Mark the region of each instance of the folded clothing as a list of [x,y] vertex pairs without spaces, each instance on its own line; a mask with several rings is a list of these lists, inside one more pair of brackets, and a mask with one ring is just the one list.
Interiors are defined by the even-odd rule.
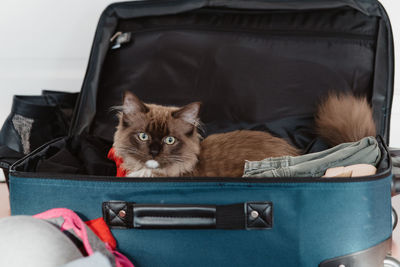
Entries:
[[246,161],[244,171],[243,177],[322,177],[325,173],[327,169],[336,167],[347,166],[357,164],[369,164],[375,166],[380,162],[381,156],[381,152],[377,140],[373,137],[366,137],[357,142],[344,143],[323,151],[294,157],[290,156],[286,156],[273,158],[269,158],[259,161]]
[[[36,218],[43,219],[48,221],[59,227],[59,229],[68,235],[73,237],[72,240],[78,240],[77,245],[83,253],[84,256],[92,256],[95,252],[99,252],[108,258],[112,267],[134,267],[132,263],[123,255],[116,250],[116,243],[103,219],[93,221],[89,221],[89,224],[84,223],[76,213],[71,210],[63,208],[55,208],[33,216]],[[113,240],[109,243],[105,242],[102,240]],[[101,237],[97,236],[96,233],[102,233]],[[97,229],[94,231],[90,229]],[[99,222],[103,221],[103,223]]]
[[327,178],[332,177],[330,178],[337,177],[356,177],[372,175],[376,174],[377,170],[375,166],[368,164],[354,164],[356,165],[352,165],[344,167],[344,166],[332,168],[327,169],[326,174],[321,177]]
[[[116,242],[107,225],[102,218],[95,219],[86,223],[82,221],[76,213],[71,210],[62,208],[55,208],[33,216],[13,216],[4,218],[0,220],[0,250],[5,255],[0,258],[0,266],[33,266],[49,267],[62,266],[71,263],[69,266],[130,267],[134,267],[132,263],[123,255],[116,250]],[[88,263],[84,265],[78,265],[81,263]],[[99,252],[102,256],[96,256]]]

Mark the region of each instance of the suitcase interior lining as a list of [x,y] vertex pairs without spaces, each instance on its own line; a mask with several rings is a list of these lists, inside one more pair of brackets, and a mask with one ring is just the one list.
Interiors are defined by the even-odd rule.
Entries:
[[312,119],[317,102],[330,91],[351,91],[356,94],[372,96],[376,44],[375,39],[378,29],[378,19],[369,17],[352,9],[322,10],[296,13],[266,12],[222,12],[212,9],[199,10],[176,15],[138,18],[133,20],[120,20],[114,32],[131,32],[131,42],[116,50],[109,50],[102,66],[96,100],[96,110],[90,127],[86,130],[89,134],[111,141],[116,123],[115,113],[110,112],[111,107],[121,104],[123,91],[130,90],[145,102],[180,106],[196,101],[202,101],[203,105],[201,118],[207,129],[207,134],[245,128],[250,129],[267,124],[279,118],[298,117],[300,122],[295,124],[302,125],[305,118]]
[[121,104],[123,91],[130,90],[145,102],[180,106],[195,101],[203,101],[201,118],[206,130],[204,135],[241,129],[264,130],[287,140],[305,152],[318,151],[328,147],[313,132],[313,116],[317,103],[330,92],[352,92],[357,95],[366,95],[371,101],[374,90],[374,83],[376,39],[380,26],[378,17],[370,17],[350,8],[343,8],[297,12],[267,11],[204,8],[179,14],[118,20],[113,32],[131,32],[131,41],[114,50],[110,48],[101,67],[99,85],[89,105],[81,115],[92,119],[89,126],[78,132],[84,132],[54,143],[19,164],[17,170],[35,172],[55,172],[114,176],[115,164],[105,158],[111,146],[117,120],[112,108]]

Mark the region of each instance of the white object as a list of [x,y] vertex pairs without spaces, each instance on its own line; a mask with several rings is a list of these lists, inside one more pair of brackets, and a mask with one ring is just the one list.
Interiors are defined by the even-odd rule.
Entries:
[[152,169],[156,169],[160,166],[158,162],[154,160],[148,160],[148,162],[147,160],[145,164],[148,168]]
[[28,216],[13,216],[0,219],[0,266],[25,267],[54,267],[63,265],[67,263],[83,257],[79,250],[72,241],[55,226],[46,221]]

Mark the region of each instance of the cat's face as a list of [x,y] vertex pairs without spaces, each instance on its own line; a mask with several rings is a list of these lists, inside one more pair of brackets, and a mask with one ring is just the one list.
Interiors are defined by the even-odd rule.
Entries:
[[122,158],[124,162],[122,167],[128,171],[128,176],[140,177],[180,176],[190,173],[194,168],[197,163],[200,150],[200,140],[197,127],[199,121],[198,116],[200,105],[198,102],[190,104],[180,108],[163,106],[152,104],[146,104],[140,101],[136,96],[126,91],[123,102],[122,111],[119,115],[119,124],[116,132],[114,136],[114,146],[116,155]]

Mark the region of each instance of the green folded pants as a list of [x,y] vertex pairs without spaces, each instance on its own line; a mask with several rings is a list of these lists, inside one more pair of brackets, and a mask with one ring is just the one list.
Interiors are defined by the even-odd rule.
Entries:
[[259,161],[246,161],[244,171],[243,177],[319,177],[323,176],[328,168],[353,165],[356,164],[370,164],[375,166],[379,163],[381,156],[381,152],[377,140],[373,137],[366,137],[357,142],[344,143],[323,151],[294,157],[290,156],[286,156],[273,158],[269,158]]

